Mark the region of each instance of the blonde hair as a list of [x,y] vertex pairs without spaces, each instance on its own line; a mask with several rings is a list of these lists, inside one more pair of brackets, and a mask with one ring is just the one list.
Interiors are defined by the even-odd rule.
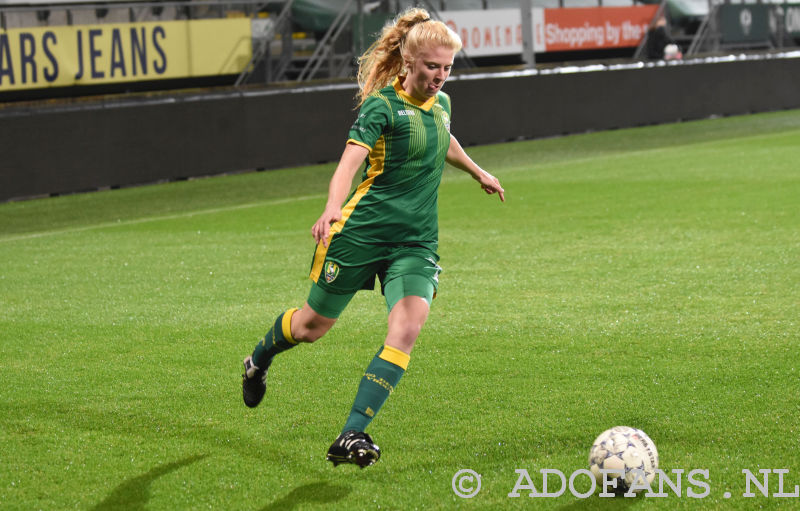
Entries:
[[405,61],[414,59],[422,48],[435,47],[447,47],[456,53],[462,49],[462,42],[456,33],[440,21],[431,20],[428,12],[420,8],[411,8],[400,14],[391,23],[384,26],[381,35],[364,53],[358,60],[359,66],[357,77],[359,86],[358,98],[360,107],[369,95],[389,84],[397,76],[402,74]]

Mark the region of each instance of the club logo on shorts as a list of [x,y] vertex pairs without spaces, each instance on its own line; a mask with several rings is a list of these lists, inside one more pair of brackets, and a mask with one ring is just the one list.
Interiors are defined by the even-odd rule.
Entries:
[[326,261],[324,267],[324,276],[327,283],[331,283],[337,278],[339,271],[339,266],[332,261]]

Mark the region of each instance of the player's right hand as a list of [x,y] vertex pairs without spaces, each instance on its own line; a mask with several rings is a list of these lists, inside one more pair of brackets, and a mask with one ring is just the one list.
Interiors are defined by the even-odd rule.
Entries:
[[324,247],[328,248],[330,232],[330,226],[341,220],[342,216],[340,208],[336,207],[326,206],[326,209],[312,227],[311,230],[312,235],[316,243],[322,242]]

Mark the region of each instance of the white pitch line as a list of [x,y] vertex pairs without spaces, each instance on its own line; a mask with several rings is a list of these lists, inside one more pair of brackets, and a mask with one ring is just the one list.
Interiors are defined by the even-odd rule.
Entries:
[[175,214],[141,218],[123,221],[107,222],[86,226],[47,231],[40,232],[4,238],[0,238],[0,243],[29,240],[51,236],[66,234],[70,234],[105,228],[134,225],[153,222],[186,218],[190,218],[194,216],[212,214],[266,206],[278,205],[297,201],[312,200],[327,197],[321,194],[275,200],[231,206],[207,209]]

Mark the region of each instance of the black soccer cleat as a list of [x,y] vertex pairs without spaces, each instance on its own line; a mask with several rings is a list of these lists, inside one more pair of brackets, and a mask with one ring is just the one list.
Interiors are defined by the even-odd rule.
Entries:
[[362,468],[372,465],[378,461],[380,457],[380,448],[376,445],[368,434],[351,430],[343,433],[339,436],[329,448],[326,459],[334,464],[335,467],[343,463],[355,464]]
[[244,370],[242,377],[242,386],[244,403],[251,408],[258,406],[264,396],[266,388],[266,383],[267,369],[262,370],[253,364],[251,355],[243,360]]

